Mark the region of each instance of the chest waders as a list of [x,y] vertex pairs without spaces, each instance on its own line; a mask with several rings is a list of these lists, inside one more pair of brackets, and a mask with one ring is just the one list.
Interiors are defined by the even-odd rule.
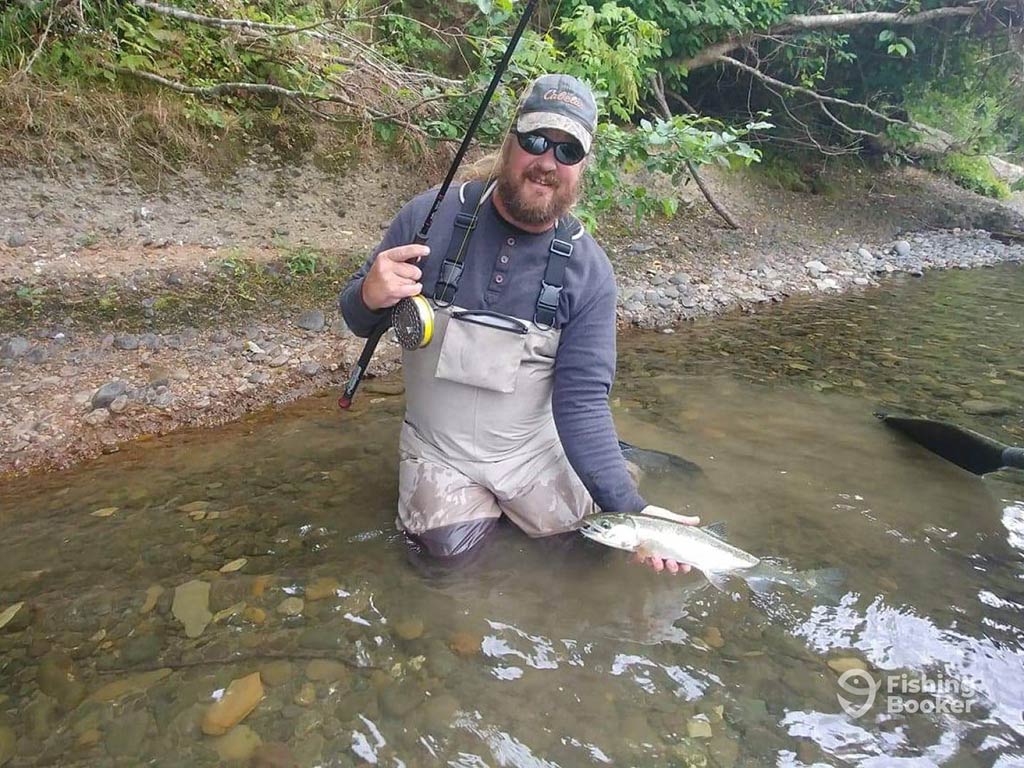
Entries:
[[551,403],[555,362],[561,331],[555,325],[565,272],[574,250],[573,239],[583,236],[582,226],[571,217],[558,221],[548,249],[547,261],[531,317],[521,318],[484,309],[470,309],[457,303],[467,244],[477,225],[477,213],[491,188],[478,181],[460,187],[461,209],[433,290],[433,341],[428,345],[403,351],[403,371],[406,383],[406,412],[400,439],[398,526],[424,545],[432,555],[449,556],[469,550],[489,532],[503,514],[530,536],[545,536],[574,529],[583,515],[599,511],[568,461],[555,427]]
[[[426,345],[432,337],[433,326],[432,319],[426,311],[430,307],[420,295],[402,300],[369,335],[359,359],[338,401],[339,408],[349,408],[381,338],[396,318],[404,328],[412,328],[411,333],[415,332],[415,323],[420,323],[420,332],[417,340]],[[522,35],[540,0],[529,0],[498,66],[442,183],[420,230],[414,238],[414,244],[425,244],[434,217],[448,191],[490,101]],[[407,341],[403,348],[412,343],[413,337],[406,333]]]

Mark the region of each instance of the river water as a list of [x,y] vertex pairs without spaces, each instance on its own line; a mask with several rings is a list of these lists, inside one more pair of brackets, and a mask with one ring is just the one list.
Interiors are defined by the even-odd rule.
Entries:
[[[891,281],[884,290],[833,298],[795,299],[759,314],[698,322],[668,333],[623,336],[613,408],[621,436],[634,444],[676,453],[701,466],[702,472],[650,474],[642,486],[649,501],[727,524],[730,542],[795,570],[841,568],[845,581],[835,593],[753,592],[737,579],[718,591],[698,575],[661,575],[628,562],[628,556],[573,537],[533,542],[508,527],[457,569],[420,561],[395,532],[396,447],[403,402],[392,383],[369,382],[353,412],[341,416],[326,396],[223,428],[140,444],[76,470],[14,482],[0,489],[0,624],[8,607],[23,602],[0,629],[0,765],[231,765],[253,754],[257,765],[631,765],[730,766],[757,765],[1020,765],[1024,757],[1024,483],[1011,471],[978,479],[882,427],[872,414],[877,408],[947,418],[1007,442],[1024,443],[1024,270],[1007,267]],[[230,682],[259,671],[264,695],[240,725],[223,736],[203,735],[201,723]],[[942,695],[915,693],[922,678]]]

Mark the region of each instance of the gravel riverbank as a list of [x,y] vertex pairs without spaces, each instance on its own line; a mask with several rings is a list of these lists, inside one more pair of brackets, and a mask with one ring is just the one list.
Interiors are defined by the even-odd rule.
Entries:
[[[66,186],[40,173],[0,169],[0,287],[6,309],[0,312],[0,475],[67,466],[132,440],[165,434],[184,427],[206,427],[303,396],[338,391],[363,345],[342,322],[332,300],[345,278],[376,241],[394,210],[414,191],[408,174],[374,168],[340,182],[312,169],[263,168],[254,162],[215,190],[193,177],[158,195],[82,173]],[[639,228],[619,221],[598,236],[617,269],[621,326],[673,330],[688,318],[751,309],[801,293],[871,289],[895,271],[921,275],[930,269],[971,268],[1024,259],[1024,243],[993,239],[982,226],[1002,232],[1024,231],[1021,215],[915,171],[860,180],[838,199],[781,191],[748,176],[712,178],[718,193],[746,225],[741,231],[724,230],[702,201],[690,200],[676,219]],[[374,373],[385,374],[397,368],[398,346],[385,341],[375,357]],[[397,393],[395,383],[368,380],[361,391],[362,402]],[[376,182],[381,174],[404,180],[385,187]]]

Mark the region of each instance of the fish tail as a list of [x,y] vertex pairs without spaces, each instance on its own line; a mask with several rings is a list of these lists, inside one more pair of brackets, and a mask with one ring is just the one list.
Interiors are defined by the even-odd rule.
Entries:
[[830,603],[838,603],[845,591],[846,572],[838,568],[827,568],[798,572],[794,572],[763,562],[743,576],[752,590],[759,593],[770,592],[774,585],[785,585],[799,592],[808,594],[819,600]]

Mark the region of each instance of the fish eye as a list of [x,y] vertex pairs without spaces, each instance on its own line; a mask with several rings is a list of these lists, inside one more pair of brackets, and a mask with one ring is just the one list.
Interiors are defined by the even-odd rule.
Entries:
[[610,522],[606,520],[602,520],[604,521],[600,521],[599,525],[602,529],[606,530],[610,530],[611,526]]

